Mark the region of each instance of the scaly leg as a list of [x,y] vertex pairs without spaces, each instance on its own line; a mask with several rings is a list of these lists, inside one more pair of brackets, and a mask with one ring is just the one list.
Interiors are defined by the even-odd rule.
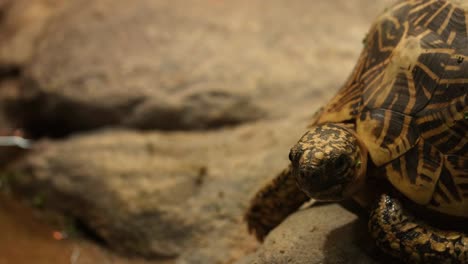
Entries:
[[448,231],[440,230],[418,220],[403,210],[401,203],[397,199],[385,194],[380,197],[377,207],[372,211],[369,222],[369,229],[371,234],[376,241],[378,246],[384,251],[409,263],[440,263],[463,264],[468,263],[468,235],[462,232]]
[[275,227],[281,223],[286,217],[295,211],[304,203],[310,199],[297,187],[295,178],[291,172],[291,167],[289,167],[283,171],[271,182],[258,191],[254,198],[252,199],[249,207],[245,215],[245,219],[248,226],[249,232],[254,233],[258,240],[263,241],[264,237]]

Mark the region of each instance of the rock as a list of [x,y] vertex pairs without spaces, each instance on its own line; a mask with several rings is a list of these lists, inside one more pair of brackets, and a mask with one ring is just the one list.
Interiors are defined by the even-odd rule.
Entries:
[[9,106],[18,102],[20,94],[20,81],[16,78],[10,78],[0,79],[0,134],[5,135],[10,135],[6,131],[14,132],[12,131],[16,129],[21,129],[18,125],[17,119],[17,115],[13,112],[9,112]]
[[[0,258],[0,263],[5,264],[21,264],[25,263],[44,264],[58,263],[81,264],[110,264],[155,264],[154,261],[134,257],[130,258],[118,255],[97,245],[91,241],[87,241],[83,239],[66,239],[58,241],[51,238],[51,234],[60,230],[65,237],[72,230],[62,229],[59,223],[59,219],[50,219],[52,215],[45,214],[32,209],[28,206],[4,193],[5,190],[0,190],[0,226],[2,229],[2,234],[0,237],[0,243],[2,251]],[[172,262],[158,261],[157,264],[175,264]],[[44,218],[48,218],[48,223],[46,223]]]
[[303,264],[328,263],[332,264],[359,263],[367,264],[382,263],[382,259],[388,259],[388,257],[382,258],[373,242],[367,232],[367,223],[365,217],[359,218],[353,213],[337,204],[327,204],[323,205],[313,205],[308,208],[300,210],[289,217],[280,225],[269,234],[261,247],[252,255],[235,263],[240,264],[246,263],[255,264],[271,264],[288,263]]
[[48,20],[62,5],[66,1],[62,0],[2,0],[0,3],[0,40],[0,64],[1,70],[13,67],[20,67],[26,64],[31,58],[34,52],[35,45]]
[[284,117],[296,111],[314,111],[302,98],[325,98],[330,96],[349,73],[361,48],[361,41],[372,19],[385,1],[360,4],[361,0],[324,2],[296,1],[285,8],[283,1],[190,1],[179,2],[144,0],[137,3],[120,0],[78,0],[70,3],[53,20],[41,38],[33,61],[26,70],[23,100],[18,102],[18,106],[28,104],[28,108],[11,110],[22,113],[24,126],[39,135],[43,134],[61,136],[80,130],[88,130],[105,126],[122,126],[135,128],[177,130],[207,129],[239,124],[257,120]]
[[[13,79],[8,79],[0,81],[0,137],[9,137],[14,136],[23,137],[24,133],[15,125],[13,117],[6,113],[5,105],[12,101],[16,101],[18,94],[18,90],[19,84],[17,80]],[[4,142],[0,142],[0,168],[6,166],[18,158],[25,154],[26,149],[17,146],[5,144]]]
[[0,129],[9,129],[13,127],[12,121],[16,118],[9,117],[6,107],[7,104],[13,101],[17,101],[19,89],[19,84],[17,80],[11,79],[0,81]]
[[[62,211],[73,216],[82,222],[110,247],[124,253],[142,255],[159,259],[176,259],[182,263],[225,263],[239,258],[255,248],[256,242],[247,233],[242,217],[250,198],[261,183],[287,164],[287,150],[302,132],[307,119],[293,121],[262,122],[224,131],[181,133],[118,131],[111,130],[73,137],[62,141],[43,141],[37,144],[31,153],[13,169],[15,177],[12,181],[15,192],[31,199],[39,195],[44,201],[44,207]],[[294,135],[287,139],[284,135]]]

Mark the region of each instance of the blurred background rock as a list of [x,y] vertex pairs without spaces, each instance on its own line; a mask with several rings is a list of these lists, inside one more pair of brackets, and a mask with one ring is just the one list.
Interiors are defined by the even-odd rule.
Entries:
[[[287,165],[289,148],[303,132],[313,113],[333,95],[351,72],[362,47],[362,41],[373,19],[394,1],[340,0],[319,1],[241,0],[237,1],[209,0],[170,1],[156,0],[127,1],[121,0],[0,0],[0,128],[9,129],[19,128],[36,141],[32,148],[1,171],[3,195],[0,210],[0,230],[10,230],[0,237],[0,263],[48,263],[52,260],[79,263],[265,263],[372,263],[378,262],[364,235],[366,222],[358,220],[356,215],[337,205],[313,206],[294,215],[273,232],[264,245],[259,245],[246,231],[242,216],[250,198],[260,186]],[[55,229],[82,235],[65,241],[54,241],[51,235]],[[62,221],[48,221],[44,212],[57,214]],[[39,207],[31,211],[28,205]]]

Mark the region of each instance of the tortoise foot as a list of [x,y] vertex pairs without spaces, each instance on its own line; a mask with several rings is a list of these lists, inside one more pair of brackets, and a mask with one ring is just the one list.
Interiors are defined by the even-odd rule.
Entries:
[[468,238],[467,234],[460,232],[440,230],[414,218],[414,217],[404,210],[400,202],[389,195],[383,194],[380,198],[377,205],[371,213],[369,224],[369,228],[371,235],[376,241],[377,245],[385,252],[390,254],[408,263],[441,263],[464,264],[468,263]]
[[295,211],[305,202],[310,199],[297,187],[294,176],[290,173],[292,168],[288,167],[269,183],[259,190],[251,201],[250,205],[244,217],[250,233],[253,233],[259,241],[263,241],[265,237],[272,229],[278,225],[289,215]]

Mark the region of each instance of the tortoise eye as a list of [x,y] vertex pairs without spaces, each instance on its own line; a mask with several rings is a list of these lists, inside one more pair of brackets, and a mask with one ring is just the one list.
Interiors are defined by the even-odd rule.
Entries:
[[289,159],[292,163],[293,161],[293,157],[294,159],[292,151],[292,149],[289,153]]

